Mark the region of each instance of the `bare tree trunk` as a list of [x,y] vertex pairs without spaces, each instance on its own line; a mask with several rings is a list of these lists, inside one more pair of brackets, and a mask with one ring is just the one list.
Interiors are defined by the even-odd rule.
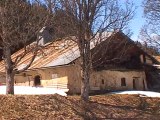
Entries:
[[5,61],[6,73],[6,94],[14,94],[14,79],[13,66],[11,58],[11,51],[9,47],[5,47],[4,51],[5,59],[4,57]]
[[86,40],[85,40],[81,43],[83,43],[80,52],[81,50],[81,63],[82,61],[81,65],[82,71],[82,75],[81,90],[81,99],[85,101],[87,101],[89,98],[89,87],[90,71],[90,42]]

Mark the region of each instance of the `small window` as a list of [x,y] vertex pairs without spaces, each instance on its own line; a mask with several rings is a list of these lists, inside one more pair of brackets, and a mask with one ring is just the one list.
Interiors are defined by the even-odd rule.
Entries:
[[126,79],[125,78],[121,78],[121,86],[126,86]]
[[23,73],[23,76],[26,77],[27,76],[26,73]]
[[102,84],[104,84],[104,79],[102,79]]
[[51,78],[52,76],[52,79],[54,79],[58,78],[58,74],[52,74]]

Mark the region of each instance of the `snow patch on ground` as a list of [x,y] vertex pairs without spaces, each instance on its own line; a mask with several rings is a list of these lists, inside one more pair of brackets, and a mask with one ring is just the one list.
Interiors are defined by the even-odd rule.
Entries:
[[137,94],[141,96],[142,97],[160,97],[160,93],[156,92],[148,91],[121,91],[117,92],[113,92],[110,94]]
[[[67,96],[67,95],[63,90],[52,88],[39,87],[35,87],[23,86],[14,86],[14,92],[15,94],[28,95],[40,95],[44,94],[42,95],[49,94],[58,94],[63,96]],[[0,86],[0,94],[6,94],[6,86]]]

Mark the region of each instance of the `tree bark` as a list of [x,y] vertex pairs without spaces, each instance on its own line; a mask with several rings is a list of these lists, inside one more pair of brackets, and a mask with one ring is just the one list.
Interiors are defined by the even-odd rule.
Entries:
[[80,49],[81,53],[81,60],[82,64],[81,62],[82,74],[81,89],[81,99],[85,101],[88,101],[89,97],[89,87],[90,71],[90,42],[86,40],[85,39],[82,43],[81,50]]
[[5,59],[4,57],[5,63],[6,77],[6,94],[14,94],[14,79],[13,64],[11,58],[11,51],[9,47],[5,47],[4,52]]

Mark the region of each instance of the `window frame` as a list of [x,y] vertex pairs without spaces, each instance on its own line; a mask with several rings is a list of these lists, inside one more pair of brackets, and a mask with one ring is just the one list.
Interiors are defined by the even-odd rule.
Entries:
[[126,82],[126,78],[122,77],[124,78],[121,78],[121,86],[123,87],[127,86]]

